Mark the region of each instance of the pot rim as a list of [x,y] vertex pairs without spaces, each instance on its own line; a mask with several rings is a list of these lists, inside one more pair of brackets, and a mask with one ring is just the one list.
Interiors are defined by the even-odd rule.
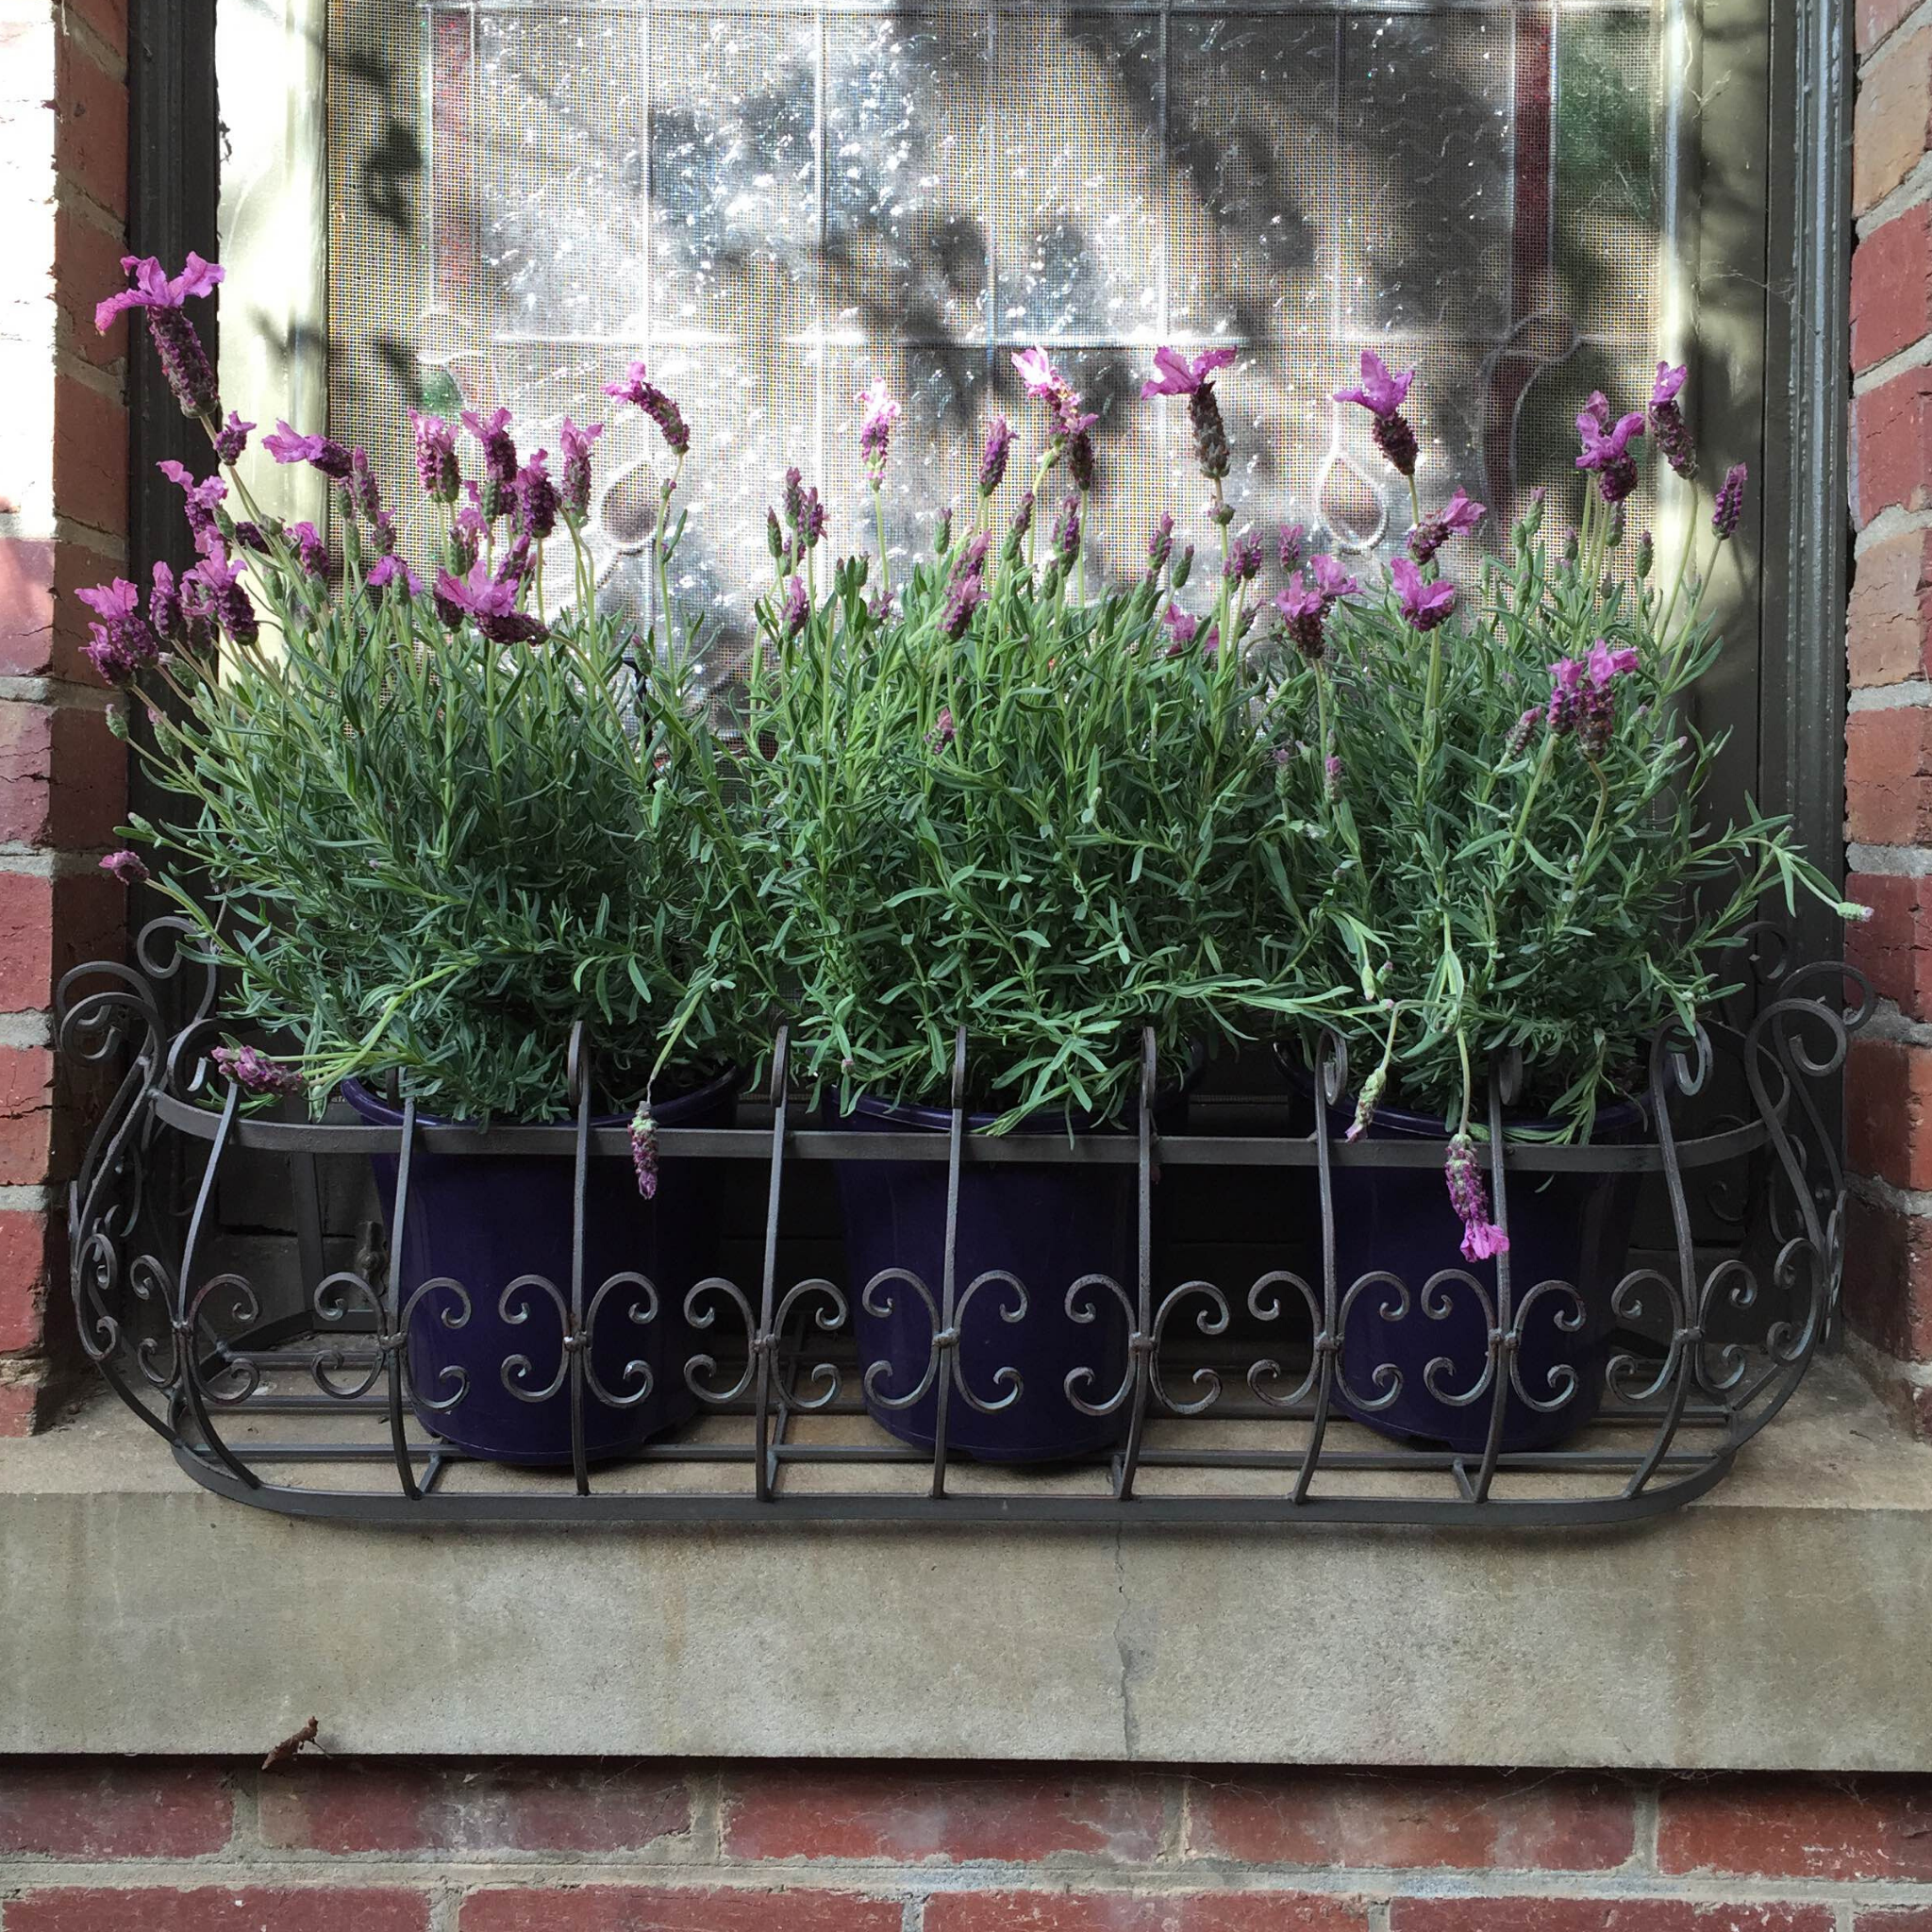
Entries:
[[[1654,1130],[1649,1106],[1643,1098],[1626,1098],[1596,1110],[1591,1138],[1636,1139]],[[1373,1136],[1378,1129],[1402,1138],[1449,1140],[1449,1131],[1439,1115],[1420,1113],[1386,1103],[1378,1106],[1368,1132]],[[1564,1124],[1551,1117],[1505,1111],[1505,1139],[1519,1135],[1541,1137],[1560,1130]],[[1318,1082],[1313,1069],[1277,1045],[1274,1058],[1291,1083],[1312,1098]],[[1351,1120],[1356,1108],[1356,1090],[1349,1090],[1340,1100],[1325,1105],[1332,1119]],[[1472,1123],[1487,1130],[1487,1121]]]
[[[653,1117],[659,1125],[675,1125],[677,1122],[738,1093],[749,1078],[749,1068],[733,1062],[702,1085],[653,1105]],[[401,1108],[391,1107],[356,1075],[340,1081],[337,1091],[365,1119],[381,1125],[400,1125],[405,1116]],[[474,1124],[418,1110],[417,1123],[426,1126],[460,1126]],[[592,1115],[591,1124],[597,1128],[628,1126],[631,1113]],[[503,1126],[542,1125],[570,1126],[575,1123],[567,1116],[545,1122],[500,1122]]]

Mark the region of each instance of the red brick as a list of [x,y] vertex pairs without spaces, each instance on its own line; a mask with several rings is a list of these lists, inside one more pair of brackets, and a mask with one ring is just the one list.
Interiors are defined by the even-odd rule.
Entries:
[[20,1893],[6,1904],[6,1932],[427,1932],[429,1907],[427,1894],[398,1888],[359,1888],[334,1883],[308,1888],[210,1887],[179,1891],[155,1888],[48,1890]]
[[1932,1361],[1932,1222],[1852,1196],[1847,1204],[1846,1261],[1843,1290],[1846,1319],[1859,1335],[1894,1357]]
[[1846,819],[1848,837],[1865,842],[1917,844],[1932,834],[1932,707],[1903,706],[1853,712],[1846,724]]
[[1932,1785],[1921,1779],[1877,1777],[1836,1782],[1815,1778],[1738,1777],[1665,1785],[1660,1799],[1657,1857],[1661,1871],[1861,1882],[1932,1880]]
[[127,0],[63,0],[65,10],[84,20],[114,53],[125,58],[127,47]]
[[94,306],[106,295],[125,285],[127,278],[120,265],[126,249],[125,237],[106,230],[99,222],[65,205],[57,208],[55,225],[55,293],[67,326],[66,346],[95,365],[108,369],[126,354],[128,317],[117,316],[105,335],[94,325]]
[[1847,897],[1871,908],[1871,919],[1845,927],[1846,961],[1867,974],[1879,997],[1894,1001],[1908,1019],[1932,1018],[1932,880],[1916,877],[1860,874],[1847,880]]
[[601,1885],[564,1889],[506,1889],[474,1891],[461,1903],[458,1932],[900,1932],[904,1910],[897,1901],[832,1890],[641,1887]]
[[128,470],[127,463],[128,416],[124,403],[105,395],[64,370],[55,375],[54,502],[57,513],[111,536],[125,536],[127,525]]
[[99,207],[119,217],[126,214],[128,173],[127,92],[123,80],[104,70],[75,36],[62,36],[58,43],[56,60],[56,164],[58,171],[79,186]]
[[1178,1894],[1010,1891],[936,1894],[925,1905],[924,1932],[1365,1932],[1368,1921],[1361,1903],[1351,1898],[1284,1892],[1200,1892]]
[[45,843],[50,836],[53,812],[54,708],[41,704],[0,702],[0,841],[29,845]]
[[1932,28],[1922,28],[1906,39],[1894,41],[1868,64],[1860,77],[1854,117],[1853,167],[1853,210],[1861,215],[1903,181],[1932,144]]
[[1627,1789],[1607,1781],[1553,1776],[1505,1779],[1465,1774],[1379,1776],[1327,1773],[1191,1783],[1191,1852],[1251,1862],[1357,1867],[1606,1870],[1624,1863],[1635,1849],[1634,1800]]
[[1147,1859],[1158,1853],[1164,1824],[1161,1788],[1154,1779],[1073,1773],[1058,1776],[968,1768],[934,1775],[907,1765],[870,1768],[825,1765],[725,1776],[722,1826],[726,1856],[746,1858],[810,1857],[1024,1861],[1064,1853],[1128,1860]]
[[57,545],[52,541],[0,537],[0,675],[36,675],[47,670],[52,656]]
[[[0,1210],[0,1353],[35,1349],[42,1340],[49,1291],[57,1281],[64,1279],[66,1246],[64,1230],[57,1216],[18,1209]],[[17,1787],[0,1771],[0,1856],[8,1848],[9,1793]]]
[[1824,1905],[1707,1903],[1661,1899],[1509,1898],[1396,1899],[1390,1908],[1390,1932],[1835,1932],[1836,1912]]
[[1857,520],[1862,527],[1888,507],[1917,510],[1932,505],[1932,369],[1922,366],[1908,369],[1857,397],[1853,407],[1852,466]]
[[121,957],[125,890],[92,867],[79,874],[54,878],[33,874],[0,871],[0,1013],[40,1010],[49,1006],[55,982],[72,966],[99,958]]
[[107,712],[98,707],[57,708],[42,704],[0,702],[0,841],[30,845],[90,848],[108,844],[125,809],[126,757],[125,745],[109,731]]
[[1927,675],[1932,670],[1932,531],[1906,529],[1872,545],[1858,556],[1850,593],[1847,617],[1847,658],[1850,681],[1855,689],[1883,686]]
[[260,1781],[258,1797],[260,1835],[269,1845],[345,1854],[370,1853],[458,1855],[491,1852],[544,1851],[598,1854],[633,1853],[691,1828],[687,1786],[675,1775],[620,1765],[558,1769],[536,1765],[368,1765],[340,1762],[306,1765]]
[[1883,40],[1893,31],[1915,8],[1918,0],[1856,0],[1855,28],[1857,51],[1861,57],[1873,53]]
[[[217,1772],[211,1767],[161,1762],[143,1765],[53,1760],[32,1764],[17,1760],[0,1766],[0,1856],[37,1856],[87,1860],[136,1857],[193,1857],[221,1851],[232,1833],[232,1801]],[[0,1225],[35,1218],[8,1212],[0,1216]]]
[[1848,1158],[1854,1172],[1876,1175],[1903,1189],[1932,1188],[1932,1048],[1913,1046],[1900,1041],[1864,1038],[1853,1041],[1849,1058],[1846,1084],[1846,1131]]
[[1932,1906],[1860,1910],[1853,1921],[1854,1932],[1932,1932]]
[[0,1184],[36,1185],[50,1178],[55,1168],[53,1158],[55,1061],[51,1050],[40,1047],[0,1047]]
[[0,1439],[19,1439],[32,1434],[37,1424],[41,1382],[38,1374],[26,1380],[12,1380],[0,1384]]
[[1852,363],[1855,371],[1865,371],[1921,339],[1932,328],[1932,235],[1927,208],[1923,204],[1906,210],[1867,235],[1854,250],[1851,277]]

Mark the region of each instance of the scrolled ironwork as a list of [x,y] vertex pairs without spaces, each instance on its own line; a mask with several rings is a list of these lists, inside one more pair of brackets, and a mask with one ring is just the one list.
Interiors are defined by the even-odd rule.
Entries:
[[[1844,1261],[1844,1183],[1831,1091],[1873,1003],[1869,985],[1842,965],[1794,960],[1774,929],[1752,934],[1750,996],[1649,1042],[1639,1140],[1571,1148],[1511,1139],[1505,1109],[1534,1086],[1514,1053],[1491,1062],[1484,1164],[1498,1226],[1545,1175],[1624,1176],[1649,1191],[1644,1223],[1663,1235],[1601,1282],[1521,1260],[1462,1264],[1337,1266],[1338,1197],[1348,1169],[1407,1169],[1434,1188],[1441,1143],[1341,1138],[1328,1113],[1347,1103],[1347,1054],[1332,1034],[1313,1042],[1313,1128],[1263,1134],[1157,1133],[1154,1041],[1143,1040],[1139,1130],[988,1144],[968,1124],[966,1041],[955,1040],[950,1134],[837,1135],[791,1121],[781,1028],[766,1124],[661,1132],[665,1160],[749,1162],[766,1184],[761,1274],[667,1280],[657,1263],[588,1269],[584,1202],[595,1164],[628,1159],[625,1136],[592,1117],[598,1075],[580,1028],[570,1042],[571,1125],[471,1135],[419,1122],[404,1091],[399,1127],[294,1119],[245,1100],[207,1058],[221,1024],[213,947],[189,921],[169,918],[140,936],[132,963],[76,968],[56,992],[56,1038],[63,1055],[119,1074],[69,1191],[71,1297],[85,1356],[196,1481],[224,1495],[291,1513],[385,1522],[975,1521],[1257,1525],[1315,1521],[1522,1525],[1630,1522],[1675,1507],[1719,1481],[1830,1345]],[[212,1210],[219,1179],[254,1151],[392,1163],[388,1235],[349,1269],[313,1269],[299,1298],[235,1263]],[[498,1153],[571,1163],[575,1208],[569,1247],[484,1293],[448,1274],[406,1274],[404,1225],[423,1211],[411,1163]],[[895,1263],[852,1291],[829,1274],[786,1271],[777,1209],[791,1163],[881,1158],[943,1163],[948,1208],[939,1273]],[[1133,1173],[1134,1269],[1045,1281],[1028,1255],[960,1276],[966,1168],[1009,1160]],[[1269,1174],[1296,1250],[1269,1257],[1239,1297],[1200,1274],[1158,1280],[1158,1176],[1191,1164]],[[1120,1434],[1085,1487],[974,1474],[959,1444],[1041,1403]],[[487,1384],[530,1407],[569,1398],[568,1470],[508,1484],[438,1430]],[[606,1482],[585,1419],[647,1414],[661,1398],[679,1418],[628,1452],[641,1476]],[[1093,1357],[1029,1389],[1024,1340],[1048,1317],[1093,1337]],[[1476,1451],[1379,1433],[1423,1398],[1469,1418]],[[1511,1446],[1512,1416],[1550,1419],[1596,1414],[1586,1437],[1532,1454]],[[875,1361],[855,1341],[853,1316],[911,1318],[914,1354]],[[924,1400],[936,1410],[929,1456],[875,1426]],[[185,1199],[153,1183],[165,1171],[186,1176]],[[981,1334],[1013,1341],[986,1354],[962,1345]]]

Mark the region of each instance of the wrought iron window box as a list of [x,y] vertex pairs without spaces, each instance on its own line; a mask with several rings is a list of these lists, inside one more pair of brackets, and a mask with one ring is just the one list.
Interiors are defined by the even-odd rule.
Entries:
[[[1843,1177],[1826,1111],[1831,1082],[1873,1002],[1859,975],[1837,964],[1770,970],[1749,1020],[1652,1044],[1649,1096],[1657,1138],[1639,1144],[1568,1146],[1515,1141],[1501,1131],[1519,1070],[1501,1062],[1489,1074],[1486,1162],[1496,1217],[1507,1224],[1510,1190],[1555,1173],[1638,1173],[1659,1199],[1662,1256],[1625,1274],[1611,1305],[1649,1334],[1619,1341],[1602,1415],[1568,1446],[1527,1455],[1498,1448],[1525,1295],[1498,1257],[1493,1290],[1459,1270],[1363,1304],[1375,1276],[1336,1279],[1332,1176],[1346,1166],[1440,1167],[1441,1143],[1340,1140],[1319,1108],[1307,1135],[1157,1134],[1147,1104],[1133,1133],[986,1137],[967,1131],[961,1045],[949,1134],[846,1134],[796,1124],[782,1030],[774,1045],[769,1125],[660,1130],[663,1158],[764,1165],[763,1268],[754,1289],[716,1276],[691,1289],[685,1307],[704,1349],[682,1365],[700,1417],[619,1463],[591,1465],[582,1445],[589,1327],[617,1304],[584,1276],[584,1191],[590,1161],[631,1158],[625,1132],[592,1124],[591,1072],[573,1044],[574,1125],[481,1130],[405,1122],[394,1127],[262,1117],[210,1075],[217,977],[165,920],[141,936],[141,964],[79,967],[61,983],[57,1022],[64,1052],[125,1068],[71,1191],[72,1284],[83,1346],[105,1378],[208,1491],[291,1515],[391,1524],[979,1523],[1253,1528],[1307,1523],[1548,1526],[1623,1523],[1657,1515],[1709,1490],[1790,1396],[1833,1329],[1842,1264]],[[245,1275],[206,1268],[215,1183],[225,1163],[252,1150],[306,1158],[390,1155],[401,1162],[393,1215],[408,1216],[411,1156],[515,1153],[575,1162],[575,1225],[570,1279],[543,1286],[561,1330],[560,1394],[571,1403],[575,1468],[537,1474],[471,1458],[422,1427],[409,1405],[407,1301],[395,1257],[381,1282],[341,1272],[307,1283],[300,1311],[275,1315]],[[964,1462],[947,1449],[947,1401],[972,1398],[958,1372],[958,1316],[974,1285],[953,1279],[959,1174],[968,1164],[1102,1163],[1134,1170],[1138,1206],[1137,1278],[1093,1284],[1129,1324],[1128,1370],[1119,1389],[1091,1397],[1124,1419],[1118,1450],[1047,1471]],[[933,1452],[897,1443],[865,1416],[844,1291],[824,1278],[780,1279],[777,1212],[794,1171],[841,1159],[946,1162],[948,1212],[943,1278],[918,1288],[935,1316],[927,1371],[939,1394]],[[1415,1319],[1449,1274],[1484,1299],[1489,1357],[1468,1399],[1490,1405],[1489,1446],[1474,1456],[1383,1440],[1339,1411],[1340,1336],[1350,1319]],[[1268,1270],[1237,1304],[1205,1279],[1156,1289],[1153,1244],[1160,1170],[1313,1171],[1321,1278]],[[156,993],[193,965],[200,993],[185,1024],[170,1032]],[[1705,1186],[1726,1237],[1713,1244],[1693,1223],[1690,1187]],[[178,1203],[162,1202],[150,1178],[172,1152],[187,1178]],[[341,1315],[353,1298],[372,1311],[369,1332],[348,1333]],[[1332,1041],[1321,1076],[1339,1094],[1346,1066]],[[1721,1067],[1742,1107],[1716,1113]],[[1150,1036],[1142,1098],[1154,1093]]]

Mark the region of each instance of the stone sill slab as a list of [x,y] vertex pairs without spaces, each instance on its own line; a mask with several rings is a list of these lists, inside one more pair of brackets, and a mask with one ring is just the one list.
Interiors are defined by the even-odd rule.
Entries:
[[105,1401],[50,1436],[0,1444],[0,1753],[258,1754],[313,1714],[337,1753],[1043,1759],[1347,1764],[1924,1770],[1932,1767],[1932,1448],[1906,1441],[1847,1365],[1828,1361],[1711,1495],[1650,1525],[1611,1532],[1507,1533],[1326,1528],[1264,1533],[916,1529],[381,1531],[294,1521],[227,1503],[198,1489],[133,1419]]

